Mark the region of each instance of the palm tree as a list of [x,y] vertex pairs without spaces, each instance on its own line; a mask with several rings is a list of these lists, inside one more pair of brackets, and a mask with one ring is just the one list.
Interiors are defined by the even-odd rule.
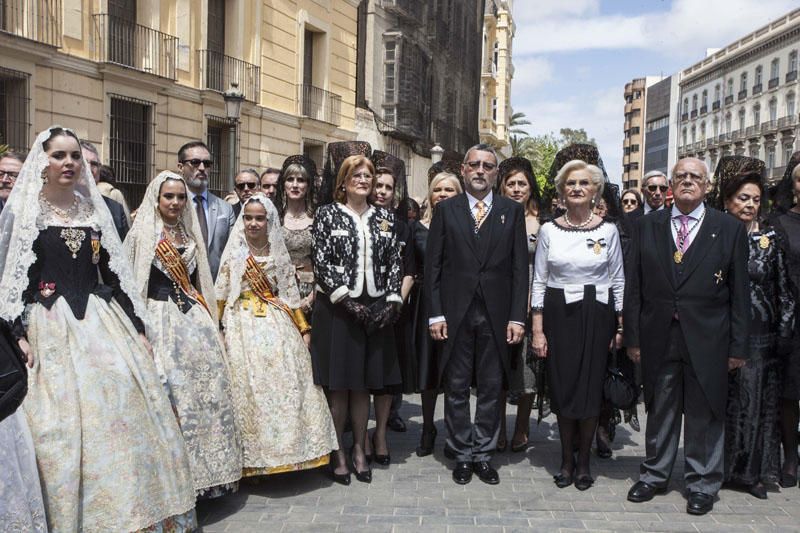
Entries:
[[512,136],[517,135],[517,136],[522,135],[527,136],[528,134],[524,129],[519,127],[520,126],[530,125],[532,124],[526,117],[525,113],[521,112],[516,112],[511,115],[509,122],[509,132]]

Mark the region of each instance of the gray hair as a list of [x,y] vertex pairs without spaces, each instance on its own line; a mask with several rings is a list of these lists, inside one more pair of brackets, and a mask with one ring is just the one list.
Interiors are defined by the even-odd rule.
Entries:
[[692,160],[696,161],[701,164],[703,169],[705,173],[705,177],[706,181],[710,181],[710,170],[707,164],[704,160],[698,158],[689,157],[683,158],[678,160],[672,169],[671,174],[674,178],[675,171],[678,165],[683,161],[688,160]]
[[0,152],[0,160],[7,158],[10,158],[15,160],[24,165],[25,160],[25,156],[24,156],[19,152],[12,150],[8,150],[4,152]]
[[473,151],[481,151],[490,153],[494,156],[496,164],[500,162],[497,154],[495,150],[491,145],[484,143],[479,143],[469,148],[466,152],[464,157],[463,164],[468,164],[469,154]]
[[569,175],[575,171],[584,170],[588,170],[593,184],[597,187],[596,199],[601,198],[604,188],[604,175],[602,170],[597,166],[588,164],[581,160],[571,160],[562,166],[555,178],[555,187],[560,197],[564,197],[565,187],[565,183]]
[[252,168],[247,168],[245,169],[241,169],[237,174],[235,177],[237,177],[241,174],[249,174],[253,175],[256,179],[258,182],[260,178],[258,171]]
[[80,143],[81,148],[86,150],[92,153],[98,157],[99,159],[99,152],[95,145],[92,143],[86,140],[81,140]]
[[645,188],[649,180],[656,177],[662,177],[668,181],[668,176],[662,172],[658,170],[654,170],[645,174],[642,179],[642,183],[641,188]]

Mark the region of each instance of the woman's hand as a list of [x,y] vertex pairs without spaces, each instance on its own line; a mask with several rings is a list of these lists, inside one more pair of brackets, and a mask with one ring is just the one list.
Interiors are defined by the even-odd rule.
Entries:
[[540,358],[546,358],[548,354],[547,340],[543,332],[539,331],[533,331],[532,340],[532,345],[535,355]]
[[306,348],[310,349],[311,336],[310,332],[309,332],[302,335],[303,340],[306,346]]
[[622,348],[623,339],[623,335],[621,332],[617,332],[610,342],[609,349],[611,351]]
[[28,342],[25,338],[18,339],[18,344],[25,357],[25,361],[28,368],[33,368],[34,360],[33,352]]
[[144,333],[139,333],[139,337],[145,348],[150,356],[150,357],[154,359],[154,353],[152,347]]

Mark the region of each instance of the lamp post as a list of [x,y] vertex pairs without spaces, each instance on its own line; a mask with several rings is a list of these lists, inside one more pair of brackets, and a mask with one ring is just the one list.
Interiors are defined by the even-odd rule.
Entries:
[[444,153],[444,150],[437,142],[430,150],[432,164],[435,164],[441,161]]
[[229,167],[228,190],[232,190],[233,186],[234,178],[236,174],[236,156],[235,152],[236,144],[236,130],[240,121],[241,107],[244,100],[244,95],[238,88],[238,82],[232,81],[228,90],[223,93],[227,118],[233,122],[232,126],[229,130]]

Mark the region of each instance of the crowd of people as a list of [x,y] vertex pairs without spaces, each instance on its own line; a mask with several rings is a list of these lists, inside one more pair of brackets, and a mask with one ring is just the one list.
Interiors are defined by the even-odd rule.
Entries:
[[[399,408],[404,394],[421,394],[423,423],[416,455],[429,456],[436,447],[435,405],[444,396],[445,455],[453,461],[452,478],[457,484],[501,482],[491,458],[499,452],[528,450],[531,419],[556,415],[562,452],[553,484],[585,491],[592,487],[591,456],[610,458],[617,427],[623,421],[639,432],[637,399],[641,390],[648,415],[645,430],[646,456],[627,500],[644,503],[667,489],[684,427],[684,475],[688,514],[707,514],[724,483],[766,499],[769,486],[797,487],[800,353],[796,302],[800,283],[800,152],[794,154],[778,187],[767,187],[765,163],[746,156],[724,156],[712,174],[703,160],[680,159],[670,173],[648,172],[640,189],[621,192],[610,182],[596,146],[573,144],[558,152],[543,189],[526,158],[500,159],[489,145],[475,145],[460,162],[444,160],[429,168],[427,195],[419,205],[409,196],[404,162],[363,142],[330,143],[324,170],[303,154],[288,157],[280,169],[242,169],[234,178],[235,193],[227,201],[209,192],[209,172],[215,162],[204,142],[189,142],[178,150],[176,164],[150,181],[140,205],[131,210],[94,146],[56,125],[40,133],[26,157],[10,151],[0,156],[0,527],[12,531],[191,531],[197,527],[195,503],[236,492],[242,479],[325,467],[335,483],[373,482],[372,467],[392,464],[390,429],[406,430]],[[518,407],[510,441],[505,422],[507,404]]]

